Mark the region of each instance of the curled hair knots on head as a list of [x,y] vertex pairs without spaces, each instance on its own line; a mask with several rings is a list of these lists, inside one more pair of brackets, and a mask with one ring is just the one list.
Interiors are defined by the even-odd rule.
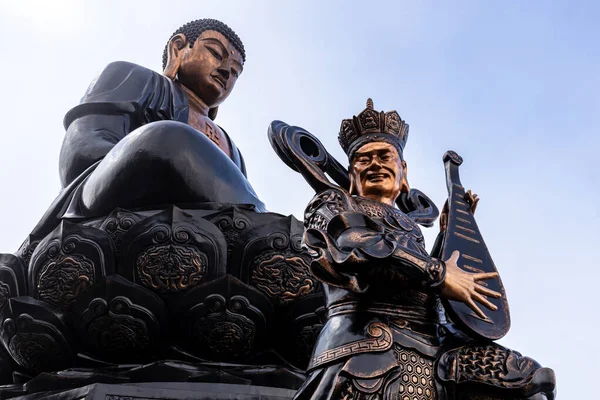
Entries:
[[[246,56],[244,46],[241,40],[233,30],[223,22],[213,19],[199,19],[188,23],[187,23],[178,29],[170,36],[169,40],[174,36],[181,33],[185,35],[190,47],[193,47],[196,40],[204,31],[213,30],[218,32],[225,36],[234,47],[240,52],[243,62],[246,60]],[[165,69],[168,58],[168,49],[169,43],[168,41],[163,51],[162,64],[163,69]]]

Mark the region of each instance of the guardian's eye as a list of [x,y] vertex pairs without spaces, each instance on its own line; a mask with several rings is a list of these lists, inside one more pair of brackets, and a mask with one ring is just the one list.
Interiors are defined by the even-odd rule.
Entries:
[[208,46],[205,46],[217,60],[222,61],[223,58],[221,54],[216,50]]
[[232,75],[237,78],[239,77],[239,73],[236,69],[232,68],[231,71]]
[[356,161],[361,164],[364,164],[369,162],[370,160],[371,159],[367,156],[359,156]]
[[391,159],[391,155],[388,153],[385,154],[380,157],[381,160],[385,162],[385,161],[389,161]]

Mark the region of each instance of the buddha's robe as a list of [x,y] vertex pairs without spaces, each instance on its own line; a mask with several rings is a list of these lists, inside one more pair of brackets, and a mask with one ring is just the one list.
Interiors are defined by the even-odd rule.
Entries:
[[264,207],[247,180],[244,162],[240,152],[225,132],[232,153],[230,158],[205,135],[187,124],[190,111],[188,97],[184,90],[170,79],[146,68],[128,62],[115,62],[108,65],[90,85],[80,104],[65,114],[64,125],[67,131],[61,151],[59,166],[63,190],[32,233],[42,236],[53,228],[61,217],[86,218],[107,214],[115,208],[144,208],[166,204],[200,203],[249,204],[263,212]]

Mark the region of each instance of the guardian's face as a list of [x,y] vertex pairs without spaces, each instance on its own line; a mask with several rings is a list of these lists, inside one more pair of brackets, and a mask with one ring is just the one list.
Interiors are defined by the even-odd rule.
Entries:
[[197,39],[191,49],[188,44],[181,52],[181,64],[177,73],[178,79],[181,83],[197,95],[210,108],[220,105],[230,94],[243,68],[243,60],[241,55],[224,35],[216,31],[210,30],[203,32]]
[[366,144],[358,149],[353,158],[350,168],[350,174],[352,182],[352,192],[357,195],[384,202],[392,205],[399,195],[402,187],[402,182],[405,172],[406,164],[401,158],[393,145],[383,142],[372,142]]

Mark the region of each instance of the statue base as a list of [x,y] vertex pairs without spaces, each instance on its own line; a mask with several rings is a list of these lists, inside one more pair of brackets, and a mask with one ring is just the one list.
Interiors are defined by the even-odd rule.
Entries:
[[16,399],[30,400],[43,398],[50,400],[133,400],[185,399],[204,400],[231,400],[235,399],[244,400],[285,400],[292,399],[295,394],[295,390],[249,385],[213,383],[167,382],[160,382],[156,383],[118,384],[108,384],[96,383],[79,388],[65,391],[50,393],[40,393],[21,396]]
[[[89,220],[62,220],[56,228],[43,237],[31,235],[17,253],[0,255],[0,386],[0,398],[50,398],[61,393],[68,393],[55,398],[100,398],[99,387],[121,388],[111,398],[202,398],[252,399],[290,398],[305,379],[304,372],[315,340],[322,327],[324,312],[322,288],[309,273],[310,256],[300,246],[303,224],[291,216],[258,212],[251,206],[210,203],[139,210],[116,209],[107,216]],[[230,389],[217,396],[213,391],[220,385]],[[133,395],[129,390],[146,390]]]

